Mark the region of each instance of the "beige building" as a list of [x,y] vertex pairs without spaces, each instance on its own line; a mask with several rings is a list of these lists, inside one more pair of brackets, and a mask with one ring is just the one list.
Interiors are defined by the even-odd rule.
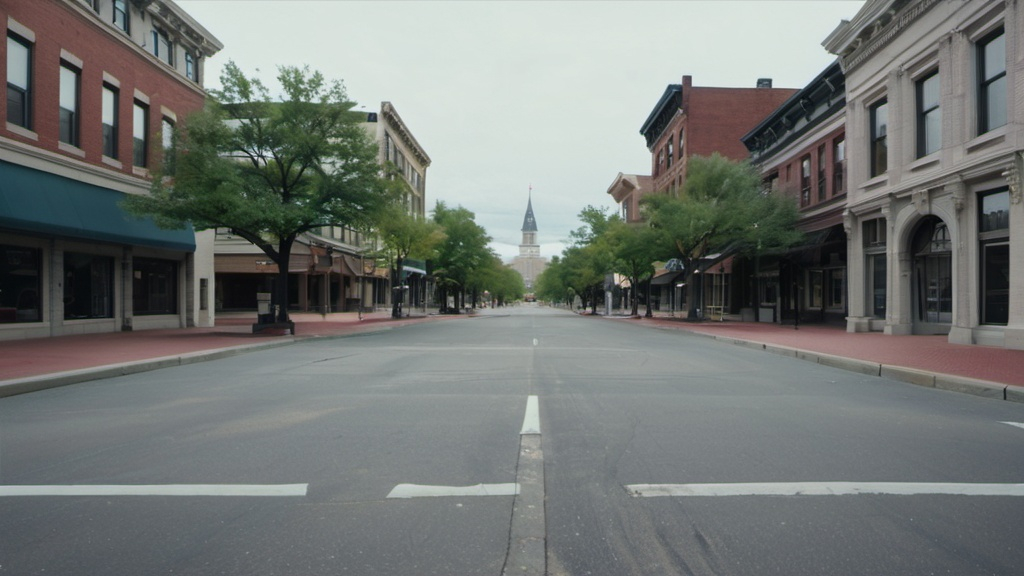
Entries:
[[[374,255],[380,247],[374,237],[346,227],[323,227],[316,233],[304,233],[294,245],[290,261],[290,309],[326,313],[388,306],[391,302],[391,271],[386,262],[376,259]],[[256,293],[269,291],[278,267],[257,247],[227,230],[218,230],[216,238],[216,305],[218,310],[247,311],[257,309]],[[378,164],[392,163],[398,170],[398,176],[405,185],[405,204],[410,213],[424,215],[426,171],[432,161],[412,134],[391,102],[382,102],[379,111],[367,112],[364,128],[378,144]],[[405,266],[406,278],[401,280],[411,288],[403,293],[403,297],[417,303],[424,299],[426,271],[411,260]]]
[[845,21],[822,43],[839,58],[846,77],[846,124],[848,147],[848,204],[843,218],[848,238],[849,298],[848,331],[880,330],[888,334],[948,334],[950,342],[1024,349],[1024,209],[1020,184],[1024,138],[1024,106],[1020,95],[1024,82],[1024,6],[1015,1],[869,0],[851,21]]

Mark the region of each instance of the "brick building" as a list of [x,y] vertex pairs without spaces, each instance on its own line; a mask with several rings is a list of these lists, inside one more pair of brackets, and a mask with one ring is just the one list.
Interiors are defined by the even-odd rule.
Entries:
[[806,234],[806,242],[789,253],[762,257],[757,264],[755,288],[747,298],[747,306],[755,308],[757,320],[771,322],[846,322],[846,238],[843,227],[843,213],[846,201],[845,80],[837,60],[741,139],[750,152],[750,160],[760,170],[766,189],[793,199],[799,207],[800,215],[797,227]]
[[[652,155],[650,192],[677,194],[685,185],[688,161],[692,156],[710,156],[715,153],[734,160],[746,160],[749,153],[741,138],[795,93],[795,89],[772,88],[771,79],[759,79],[755,88],[696,87],[692,85],[692,78],[688,75],[682,77],[682,83],[668,85],[640,130]],[[702,267],[706,273],[700,275],[703,286],[700,292],[710,299],[705,304],[721,312],[735,306],[737,285],[729,280],[732,275],[732,258],[707,260]],[[659,274],[653,284],[659,288],[652,292],[652,306],[658,310],[665,301],[675,308],[684,300],[674,280],[689,272],[677,271],[672,274]]]
[[1024,349],[1024,214],[1020,181],[1024,160],[1024,5],[996,0],[945,2],[934,0],[869,0],[851,21],[844,21],[824,42],[826,49],[838,56],[846,78],[846,121],[848,164],[848,200],[844,223],[849,237],[849,331],[879,330],[889,334],[947,334],[950,342]]
[[7,83],[7,97],[0,105],[6,123],[0,127],[0,339],[212,324],[212,254],[199,251],[193,230],[161,230],[151,220],[128,218],[118,203],[128,194],[148,194],[151,174],[159,168],[176,122],[204,104],[203,73],[205,59],[223,48],[217,39],[170,0],[141,3],[119,0],[51,0],[0,3],[0,21],[5,39],[0,71]]

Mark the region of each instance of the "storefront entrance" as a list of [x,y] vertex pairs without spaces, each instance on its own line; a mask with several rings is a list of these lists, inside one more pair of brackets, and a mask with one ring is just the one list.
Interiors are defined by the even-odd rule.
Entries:
[[934,216],[928,216],[919,223],[912,239],[913,269],[913,334],[948,334],[953,319],[952,268],[952,246],[948,228],[942,220]]

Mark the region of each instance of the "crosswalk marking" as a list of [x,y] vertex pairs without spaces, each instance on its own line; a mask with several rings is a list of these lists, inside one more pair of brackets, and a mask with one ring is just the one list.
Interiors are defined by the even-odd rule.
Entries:
[[636,484],[624,486],[628,493],[635,497],[708,497],[731,496],[827,496],[850,495],[939,495],[1024,497],[1024,484],[964,483],[913,483],[891,482],[784,482],[776,483],[671,484]]
[[306,496],[309,484],[254,485],[236,484],[171,484],[167,485],[24,485],[0,486],[0,497],[49,496],[239,496],[262,497],[289,497]]

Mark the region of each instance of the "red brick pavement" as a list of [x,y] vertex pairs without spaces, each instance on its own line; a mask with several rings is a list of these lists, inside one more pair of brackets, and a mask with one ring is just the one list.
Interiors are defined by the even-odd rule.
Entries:
[[847,333],[844,328],[820,325],[782,326],[774,324],[733,322],[708,322],[692,323],[670,318],[641,319],[641,322],[652,325],[781,346],[884,364],[1020,386],[1024,386],[1024,351],[983,346],[950,344],[945,336],[892,336],[879,333]]

